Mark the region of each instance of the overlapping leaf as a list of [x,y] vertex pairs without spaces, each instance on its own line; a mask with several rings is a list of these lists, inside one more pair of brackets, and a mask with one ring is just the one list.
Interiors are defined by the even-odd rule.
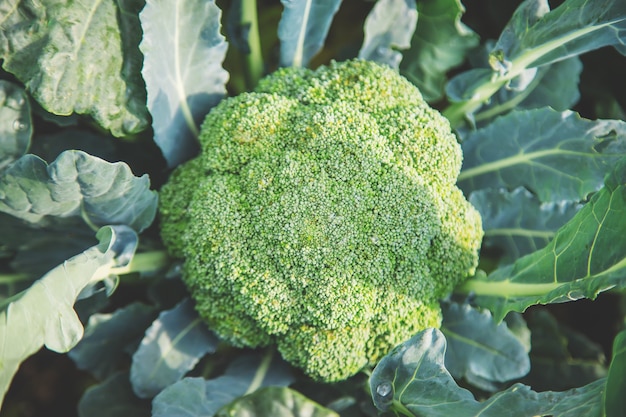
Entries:
[[228,74],[221,66],[226,54],[227,44],[220,32],[221,11],[214,1],[196,0],[171,1],[167,0],[148,0],[140,16],[142,29],[144,34],[140,47],[145,57],[142,73],[145,80],[148,94],[148,107],[151,114],[155,141],[160,148],[169,166],[173,167],[193,157],[198,149],[199,126],[205,116],[225,95]]
[[153,400],[153,417],[181,417],[212,416],[216,414],[219,409],[241,396],[252,393],[263,386],[287,386],[294,380],[290,370],[283,361],[276,357],[267,354],[262,357],[258,355],[247,355],[241,356],[230,365],[222,376],[209,380],[193,377],[184,378],[161,391]]
[[447,87],[450,99],[456,102],[444,111],[444,115],[456,126],[460,124],[464,118],[469,117],[503,87],[509,85],[521,76],[525,76],[529,70],[560,61],[606,46],[614,46],[621,54],[626,54],[626,3],[621,0],[609,0],[600,2],[584,0],[567,0],[550,12],[547,0],[527,0],[522,3],[505,28],[490,57],[491,69],[480,68],[467,71],[458,75],[450,81]]
[[284,10],[278,28],[278,36],[281,42],[280,51],[280,65],[286,67],[290,66],[301,67],[307,66],[312,57],[322,48],[333,18],[341,3],[341,0],[281,0]]
[[501,263],[510,263],[523,256],[545,247],[555,235],[557,230],[575,215],[582,205],[576,202],[541,203],[538,198],[524,188],[520,187],[510,192],[505,189],[485,189],[472,192],[468,199],[481,215],[485,232],[483,247],[496,249]]
[[116,266],[122,266],[132,258],[137,242],[137,235],[129,228],[125,226],[103,227],[98,233],[99,244],[68,260],[49,272],[28,289],[0,303],[0,370],[0,404],[13,376],[22,361],[45,345],[49,349],[58,352],[67,352],[78,343],[83,334],[83,327],[73,308],[73,304],[83,289],[95,281],[99,281],[107,276],[102,273]]
[[456,378],[464,378],[473,385],[488,391],[494,391],[498,389],[500,383],[520,378],[527,374],[530,368],[530,363],[526,347],[511,333],[505,323],[495,323],[489,311],[478,311],[467,304],[443,303],[443,321],[441,331],[445,336],[448,344],[445,356],[445,365],[449,372]]
[[513,189],[522,186],[536,194],[541,202],[581,201],[600,188],[604,177],[616,161],[626,153],[626,122],[610,120],[593,121],[582,119],[573,112],[558,112],[548,108],[515,111],[499,118],[485,127],[470,133],[462,145],[464,153],[463,169],[459,177],[459,184],[467,193],[482,188],[503,188]]
[[222,409],[217,413],[217,417],[237,417],[260,416],[285,417],[339,417],[339,415],[333,411],[321,406],[298,392],[285,387],[266,387],[246,396],[240,398]]
[[122,416],[145,417],[150,417],[150,402],[136,397],[133,392],[129,380],[129,376],[127,372],[118,372],[101,383],[88,388],[78,404],[78,413],[79,417],[117,417]]
[[100,380],[104,380],[111,376],[118,370],[122,359],[127,356],[127,350],[130,345],[138,343],[141,337],[156,315],[155,308],[138,302],[122,308],[113,313],[95,314],[90,317],[83,338],[78,345],[69,352],[69,356],[80,369],[89,371]]
[[359,54],[359,58],[389,65],[393,68],[398,69],[403,55],[395,49],[406,49],[410,47],[411,38],[415,30],[418,15],[415,0],[378,0],[366,20],[364,27],[364,40]]
[[148,176],[135,177],[128,166],[122,162],[110,163],[80,151],[65,151],[50,165],[37,156],[29,154],[22,157],[3,172],[0,178],[0,210],[33,223],[41,222],[47,216],[67,217],[72,216],[81,216],[88,224],[98,226],[109,224],[125,224],[140,232],[150,225],[155,217],[157,204],[157,193],[151,190]]
[[435,1],[420,1],[417,6],[419,17],[416,29],[411,40],[411,48],[403,53],[404,57],[400,66],[401,73],[417,86],[427,101],[434,101],[442,98],[447,71],[462,63],[470,49],[477,46],[479,40],[477,35],[468,27],[461,22],[461,18],[465,10],[460,0],[437,0]]
[[522,416],[540,416],[557,415],[563,417],[571,417],[583,415],[598,415],[601,410],[601,395],[606,381],[600,380],[581,388],[563,392],[548,392],[538,393],[521,384],[516,384],[483,402],[476,401],[470,392],[458,386],[443,365],[443,360],[446,344],[443,334],[437,329],[426,329],[395,349],[381,360],[374,370],[370,379],[370,387],[375,405],[381,410],[408,417],[446,417],[455,415],[467,417],[499,417],[512,413]]
[[131,383],[136,394],[142,398],[151,398],[168,386],[181,379],[198,361],[205,354],[216,350],[219,340],[206,326],[196,313],[190,300],[186,299],[173,309],[162,312],[147,331],[138,349],[134,354],[131,369]]
[[531,305],[563,302],[584,298],[594,299],[599,292],[613,288],[623,288],[626,284],[623,277],[626,273],[626,243],[623,237],[623,226],[626,215],[626,159],[622,159],[606,179],[605,185],[569,222],[559,229],[550,244],[542,249],[519,259],[513,264],[497,269],[487,277],[479,276],[464,283],[462,287],[464,291],[470,291],[476,294],[476,303],[491,310],[496,320],[500,320],[510,311],[522,312]]
[[0,15],[0,57],[4,60],[3,68],[12,73],[25,84],[34,98],[49,112],[60,115],[69,115],[73,112],[90,115],[102,126],[117,136],[124,136],[142,131],[147,125],[148,115],[145,106],[145,88],[139,74],[142,61],[138,46],[141,35],[138,24],[137,11],[143,4],[142,0],[96,0],[88,2],[75,2],[67,0],[6,0]]

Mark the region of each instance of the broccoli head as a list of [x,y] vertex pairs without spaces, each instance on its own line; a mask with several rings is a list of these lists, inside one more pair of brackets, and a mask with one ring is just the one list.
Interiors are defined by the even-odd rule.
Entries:
[[235,345],[255,347],[275,344],[283,357],[317,380],[336,381],[349,377],[386,354],[388,350],[424,328],[440,326],[439,299],[475,270],[482,235],[481,218],[455,185],[461,164],[462,153],[446,119],[426,104],[416,88],[392,69],[371,62],[355,60],[312,69],[283,68],[262,80],[255,91],[224,100],[208,114],[201,131],[202,154],[176,169],[161,192],[162,238],[173,255],[184,259],[183,278],[196,302],[198,312],[214,331]]

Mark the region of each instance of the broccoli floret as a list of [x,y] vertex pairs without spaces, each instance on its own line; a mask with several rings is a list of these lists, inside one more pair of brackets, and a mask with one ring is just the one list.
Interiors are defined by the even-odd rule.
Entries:
[[385,355],[389,349],[425,328],[440,326],[439,299],[475,270],[482,235],[481,218],[455,185],[461,164],[462,153],[446,119],[426,104],[415,87],[391,69],[371,62],[353,60],[313,70],[290,68],[281,69],[262,80],[255,91],[224,100],[208,114],[201,130],[202,155],[176,169],[161,192],[162,237],[173,255],[184,259],[183,278],[196,302],[198,312],[214,331],[235,345],[255,347],[275,344],[285,359],[320,381],[343,380]]

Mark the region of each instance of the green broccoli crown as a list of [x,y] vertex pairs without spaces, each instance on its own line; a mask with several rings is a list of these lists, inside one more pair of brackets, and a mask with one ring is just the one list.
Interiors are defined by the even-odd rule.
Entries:
[[201,315],[213,330],[235,345],[254,347],[275,344],[285,359],[298,366],[314,378],[327,381],[345,380],[421,329],[440,326],[439,299],[475,270],[482,233],[480,217],[455,185],[461,164],[462,153],[446,119],[426,104],[415,87],[391,69],[368,61],[352,60],[313,70],[284,68],[263,79],[255,91],[224,100],[208,114],[201,131],[202,155],[176,169],[161,192],[162,237],[172,254],[185,259],[183,276]]

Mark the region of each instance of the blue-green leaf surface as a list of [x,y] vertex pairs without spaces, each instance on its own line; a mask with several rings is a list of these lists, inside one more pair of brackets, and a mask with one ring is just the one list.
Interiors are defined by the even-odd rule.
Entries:
[[614,163],[626,153],[626,122],[610,120],[589,121],[572,112],[558,112],[548,108],[541,109],[514,111],[497,119],[485,127],[469,133],[462,145],[464,154],[463,168],[459,178],[459,184],[467,194],[477,189],[502,187],[512,189],[522,186],[533,192],[543,202],[580,201],[600,188],[604,177]]
[[472,292],[476,295],[474,300],[477,304],[491,310],[496,320],[500,320],[510,311],[522,312],[531,305],[565,302],[585,298],[594,299],[598,293],[609,289],[626,287],[626,241],[623,237],[623,227],[626,216],[626,159],[621,159],[605,180],[605,185],[571,220],[558,230],[553,240],[544,248],[519,259],[514,263],[498,269],[487,276],[478,275],[461,285],[461,291]]
[[173,167],[193,157],[198,149],[199,126],[205,116],[225,95],[228,73],[221,67],[226,54],[227,44],[220,32],[221,11],[213,0],[148,0],[140,15],[141,23],[144,35],[140,47],[145,57],[142,71],[148,94],[148,108],[151,114],[155,141],[160,148],[169,166]]
[[279,358],[275,355],[266,354],[265,356],[253,355],[243,355],[239,357],[230,365],[222,376],[207,381],[202,378],[190,377],[185,378],[169,386],[159,393],[153,400],[153,412],[152,417],[182,417],[213,416],[221,408],[241,396],[253,393],[258,389],[265,386],[287,386],[293,382],[293,378],[290,368]]
[[367,17],[364,26],[364,41],[358,56],[362,59],[373,61],[388,65],[393,68],[398,69],[403,55],[396,49],[406,49],[410,47],[410,42],[416,26],[418,15],[415,0],[378,0]]
[[619,0],[590,1],[586,0],[566,0],[554,10],[547,12],[548,4],[546,0],[527,0],[521,4],[502,34],[489,58],[491,69],[479,68],[464,72],[451,80],[446,90],[453,104],[443,111],[454,127],[461,125],[465,119],[473,120],[474,113],[502,88],[518,81],[520,76],[527,76],[529,70],[534,71],[538,67],[568,59],[592,50],[613,45],[621,54],[626,54],[626,2]]
[[0,171],[15,160],[25,154],[29,147],[32,133],[32,123],[29,103],[24,89],[15,84],[4,80],[0,80]]
[[140,399],[134,395],[129,380],[129,376],[127,372],[118,372],[101,383],[88,388],[78,404],[78,417],[151,417],[149,401]]
[[217,414],[218,417],[246,417],[255,416],[288,417],[339,417],[339,414],[329,409],[324,407],[296,391],[290,389],[285,387],[266,387],[260,389],[253,393],[240,398],[220,410]]
[[496,323],[488,311],[480,311],[467,304],[447,303],[442,304],[443,320],[441,330],[447,341],[447,348],[445,356],[445,365],[451,375],[458,379],[463,378],[473,385],[488,391],[494,391],[500,388],[498,384],[519,378],[527,374],[530,369],[530,363],[527,349],[509,330],[504,322]]
[[0,404],[20,363],[45,345],[49,349],[60,353],[67,352],[79,342],[83,335],[83,327],[73,308],[74,303],[83,289],[93,283],[105,279],[111,268],[124,265],[131,259],[137,244],[137,236],[133,230],[124,226],[109,226],[101,229],[98,233],[99,244],[72,258],[50,271],[26,290],[0,303],[0,381]]
[[607,378],[605,395],[604,400],[604,409],[607,417],[618,417],[626,415],[626,397],[624,393],[626,389],[626,330],[619,333],[616,337],[613,344],[613,356]]
[[312,57],[319,52],[323,45],[334,16],[341,4],[341,0],[280,0],[284,7],[278,28],[278,35],[280,42],[280,65],[284,67],[294,66],[299,67],[307,66]]
[[498,393],[483,402],[476,401],[470,392],[458,386],[443,365],[443,360],[446,344],[443,334],[437,329],[426,329],[399,346],[381,360],[372,373],[370,380],[370,387],[375,405],[380,410],[406,417],[447,417],[452,416],[475,417],[500,417],[509,415],[513,412],[520,416],[547,416],[572,417],[584,415],[593,416],[600,415],[602,392],[604,388],[604,380],[600,380],[581,388],[563,392],[535,392],[525,385],[515,384],[506,390]]
[[514,15],[494,48],[491,58],[492,68],[505,75],[516,68],[526,68],[544,65],[584,53],[605,46],[614,46],[621,54],[626,55],[626,2],[619,0],[591,1],[587,0],[568,0],[552,11],[545,13],[549,7],[546,0],[526,0]]
[[153,397],[166,387],[181,379],[205,354],[216,350],[219,340],[213,333],[209,331],[194,309],[190,299],[186,299],[173,309],[162,312],[147,330],[138,350],[133,354],[131,369],[131,383],[136,394],[142,398],[149,398]]
[[510,263],[521,257],[544,247],[554,238],[556,231],[575,215],[583,206],[577,202],[541,203],[538,198],[523,187],[511,191],[492,188],[475,191],[471,193],[469,200],[481,215],[485,232],[483,248],[493,248],[499,252],[500,263]]
[[50,166],[42,159],[29,153],[15,162],[0,175],[0,210],[33,223],[43,222],[46,216],[55,216],[59,217],[80,216],[89,224],[96,227],[108,224],[125,224],[140,232],[150,225],[155,217],[157,205],[157,193],[151,190],[148,176],[135,177],[128,166],[124,162],[110,163],[81,151],[64,151]]
[[446,81],[446,73],[463,62],[468,52],[477,45],[479,40],[478,35],[460,21],[465,10],[460,0],[432,0],[430,1],[419,1],[417,5],[419,16],[416,29],[411,40],[411,48],[403,53],[404,58],[400,66],[401,73],[419,88],[426,101],[434,101],[440,99],[443,95],[444,85]]
[[603,347],[590,339],[584,334],[561,323],[545,309],[535,309],[525,314],[528,326],[531,332],[532,348],[530,353],[531,365],[530,373],[521,381],[537,390],[553,390],[560,391],[582,386],[607,376],[606,360]]
[[583,64],[577,56],[572,58],[541,67],[533,71],[532,77],[523,88],[503,88],[498,91],[481,110],[474,115],[475,122],[479,124],[512,110],[530,109],[546,107],[550,107],[558,111],[564,111],[573,107],[578,101],[580,97],[578,86]]
[[0,9],[0,58],[4,59],[3,68],[12,73],[25,84],[31,94],[47,111],[59,115],[69,115],[73,112],[90,115],[103,127],[117,136],[124,136],[144,130],[147,125],[148,116],[145,105],[145,87],[139,75],[142,60],[138,45],[141,35],[137,14],[144,0],[97,0],[86,2],[78,2],[66,0],[3,0]]
[[111,376],[117,371],[122,360],[127,356],[126,349],[133,344],[138,344],[146,329],[152,322],[157,314],[153,307],[136,302],[111,313],[101,314],[95,314],[89,317],[82,340],[68,354],[79,369],[91,372],[96,378],[103,380]]

